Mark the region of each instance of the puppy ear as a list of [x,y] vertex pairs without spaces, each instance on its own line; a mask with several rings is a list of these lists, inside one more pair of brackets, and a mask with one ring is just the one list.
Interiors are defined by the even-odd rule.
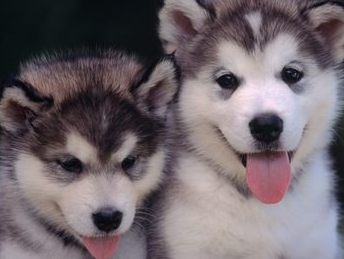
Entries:
[[0,126],[6,131],[14,133],[28,129],[33,127],[33,123],[35,119],[39,116],[39,114],[49,109],[53,104],[52,98],[44,97],[35,90],[30,84],[17,80],[13,80],[6,84],[2,85],[0,92]]
[[169,58],[165,58],[154,65],[143,74],[139,83],[133,87],[132,87],[131,91],[140,109],[150,114],[154,117],[161,119],[165,119],[167,111],[169,105],[172,101],[177,92],[178,86],[176,78],[176,69],[173,61]]
[[159,34],[166,53],[170,54],[178,50],[179,46],[195,37],[208,19],[214,19],[216,15],[211,0],[166,0],[165,4],[160,12],[159,17],[160,21]]
[[308,7],[305,11],[313,27],[319,32],[322,37],[330,46],[334,51],[336,62],[341,63],[344,59],[344,1],[338,1],[334,0],[332,1],[324,1],[312,6]]

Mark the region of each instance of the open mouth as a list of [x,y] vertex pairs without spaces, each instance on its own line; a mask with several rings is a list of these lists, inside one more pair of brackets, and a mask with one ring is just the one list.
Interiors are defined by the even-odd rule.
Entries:
[[256,198],[266,204],[275,204],[281,201],[287,193],[291,180],[291,163],[294,152],[280,151],[262,151],[264,152],[241,155],[239,155],[242,162],[246,169],[246,180],[249,188]]
[[119,246],[120,236],[111,236],[91,237],[87,237],[83,236],[85,237],[81,237],[82,244],[83,244],[91,255],[96,259],[106,259],[113,258]]
[[[246,168],[247,164],[247,154],[241,154],[237,152],[236,153],[243,166]],[[289,162],[290,164],[295,153],[295,151],[288,151],[287,153],[289,160]],[[268,153],[279,152],[277,151],[265,151],[263,152],[261,153]]]
[[275,204],[280,202],[285,196],[288,190],[291,180],[291,162],[295,151],[284,151],[278,150],[276,146],[266,147],[262,147],[263,151],[255,153],[241,154],[237,152],[232,148],[227,139],[220,129],[216,127],[216,129],[219,135],[237,155],[246,169],[246,181],[249,188],[253,195],[264,204]]

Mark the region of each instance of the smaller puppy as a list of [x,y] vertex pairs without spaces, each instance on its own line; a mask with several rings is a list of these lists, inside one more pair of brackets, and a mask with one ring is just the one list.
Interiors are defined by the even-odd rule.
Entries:
[[134,226],[135,215],[140,218],[138,211],[144,200],[158,185],[161,179],[165,151],[162,142],[164,135],[164,122],[168,104],[175,94],[177,88],[174,76],[174,64],[165,58],[149,69],[136,59],[120,53],[110,51],[91,56],[83,55],[71,55],[47,57],[32,61],[22,67],[16,79],[1,88],[0,97],[0,124],[2,128],[0,144],[0,259],[38,259],[55,258],[82,259],[94,257],[98,259],[117,258],[129,259],[138,258],[145,258],[145,245],[143,236]]

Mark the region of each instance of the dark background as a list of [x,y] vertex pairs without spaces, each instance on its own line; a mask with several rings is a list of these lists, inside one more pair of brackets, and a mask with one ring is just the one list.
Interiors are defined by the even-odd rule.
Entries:
[[[100,0],[96,1],[86,0],[32,0],[28,1],[22,0],[0,0],[0,81],[16,71],[20,62],[43,52],[54,50],[74,49],[84,47],[93,49],[110,47],[122,49],[135,53],[144,58],[154,58],[160,55],[161,49],[156,30],[158,25],[157,12],[162,5],[162,0]],[[331,151],[336,163],[335,167],[339,175],[338,195],[344,207],[344,155],[344,121],[343,118],[336,128],[336,137]]]

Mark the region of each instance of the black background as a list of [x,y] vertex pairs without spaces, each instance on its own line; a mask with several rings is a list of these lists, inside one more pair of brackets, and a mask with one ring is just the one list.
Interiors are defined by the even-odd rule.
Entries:
[[[147,58],[155,58],[161,54],[161,48],[156,31],[158,23],[157,13],[162,4],[162,0],[102,0],[98,1],[84,0],[16,0],[8,1],[0,0],[0,79],[4,79],[16,70],[20,62],[24,61],[30,57],[54,50],[74,49],[83,47],[92,48],[104,48],[108,47],[126,50]],[[336,136],[331,152],[335,160],[335,167],[338,173],[338,195],[344,205],[344,194],[343,190],[344,184],[344,119],[336,128]]]

